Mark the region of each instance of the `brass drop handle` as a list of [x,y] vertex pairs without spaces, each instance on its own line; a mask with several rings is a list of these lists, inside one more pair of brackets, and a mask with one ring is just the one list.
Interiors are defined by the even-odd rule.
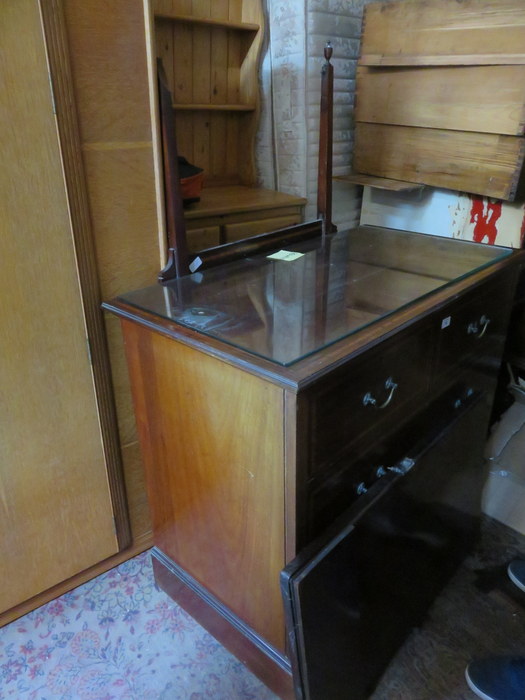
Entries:
[[398,386],[390,376],[385,383],[385,388],[389,393],[386,399],[383,403],[378,405],[377,401],[370,392],[366,393],[362,400],[364,406],[370,405],[378,409],[383,409],[387,407],[391,402],[393,398],[394,393]]
[[[477,340],[478,339],[482,338],[485,334],[490,323],[490,319],[483,314],[479,320],[479,326],[477,322],[473,322],[469,323],[467,329],[467,333],[476,335]],[[481,330],[479,329],[481,324]]]

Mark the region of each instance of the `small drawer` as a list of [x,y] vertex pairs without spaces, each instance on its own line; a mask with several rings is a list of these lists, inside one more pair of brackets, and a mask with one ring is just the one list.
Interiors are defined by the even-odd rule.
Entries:
[[225,224],[224,229],[226,242],[230,242],[277,230],[300,223],[301,221],[301,216],[298,212],[296,215],[277,217],[229,224]]
[[193,253],[198,252],[207,248],[216,246],[221,244],[220,230],[220,226],[210,226],[193,229],[187,229],[187,240],[189,252]]
[[484,356],[488,361],[492,357],[496,359],[500,357],[506,337],[511,304],[510,286],[504,282],[492,286],[480,296],[471,294],[468,299],[449,305],[438,318],[438,350],[436,380],[440,382],[440,377],[459,366],[471,364],[476,356]]
[[430,382],[432,359],[431,329],[426,327],[416,332],[412,331],[386,341],[352,361],[349,366],[335,373],[328,383],[320,382],[320,386],[311,390],[308,401],[310,454],[309,474],[313,475],[320,470],[327,468],[357,440],[369,443],[375,433],[380,434],[393,430],[417,410],[425,399]]
[[[446,494],[449,501],[463,502],[472,500],[473,512],[479,507],[479,493],[462,493],[463,489],[451,490],[447,483],[450,476],[443,479],[443,471],[447,464],[453,466],[455,462],[455,456],[466,450],[458,470],[465,469],[479,473],[480,479],[477,486],[481,487],[483,441],[465,441],[465,435],[475,435],[479,425],[485,425],[490,413],[490,406],[484,399],[483,389],[475,384],[458,382],[415,414],[399,429],[388,435],[381,435],[360,454],[350,452],[333,464],[331,470],[319,474],[306,485],[307,503],[307,527],[305,532],[306,542],[317,536],[345,510],[355,503],[389,473],[399,473],[404,467],[409,469],[425,455],[433,454],[436,470],[426,489],[430,500]],[[446,436],[455,431],[456,441],[451,444]],[[419,474],[416,478],[425,480],[428,476],[415,467]]]

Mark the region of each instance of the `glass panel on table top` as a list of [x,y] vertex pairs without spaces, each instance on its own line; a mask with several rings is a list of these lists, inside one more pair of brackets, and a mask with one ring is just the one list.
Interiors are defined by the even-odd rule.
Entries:
[[286,247],[285,251],[260,254],[189,275],[172,281],[121,295],[119,299],[131,305],[282,365],[289,365],[436,291],[509,255],[510,249],[437,236],[371,227],[361,227],[327,236],[324,242],[319,238]]

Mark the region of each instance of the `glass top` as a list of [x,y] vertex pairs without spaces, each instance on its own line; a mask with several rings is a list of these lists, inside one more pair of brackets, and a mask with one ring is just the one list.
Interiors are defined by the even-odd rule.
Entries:
[[261,254],[190,275],[176,280],[121,295],[118,299],[133,306],[284,366],[292,364],[432,293],[509,255],[511,249],[416,233],[369,227],[361,227],[328,236],[324,242],[319,238],[290,246],[273,254]]

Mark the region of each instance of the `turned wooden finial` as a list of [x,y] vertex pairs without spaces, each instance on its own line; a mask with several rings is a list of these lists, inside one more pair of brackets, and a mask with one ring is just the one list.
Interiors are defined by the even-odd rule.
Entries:
[[334,50],[329,40],[324,47],[324,56],[327,62],[322,66],[321,75],[320,118],[318,176],[318,187],[317,206],[318,218],[322,219],[323,225],[323,238],[326,233],[331,233],[335,228],[332,223],[332,169],[333,91],[334,72],[330,59]]

